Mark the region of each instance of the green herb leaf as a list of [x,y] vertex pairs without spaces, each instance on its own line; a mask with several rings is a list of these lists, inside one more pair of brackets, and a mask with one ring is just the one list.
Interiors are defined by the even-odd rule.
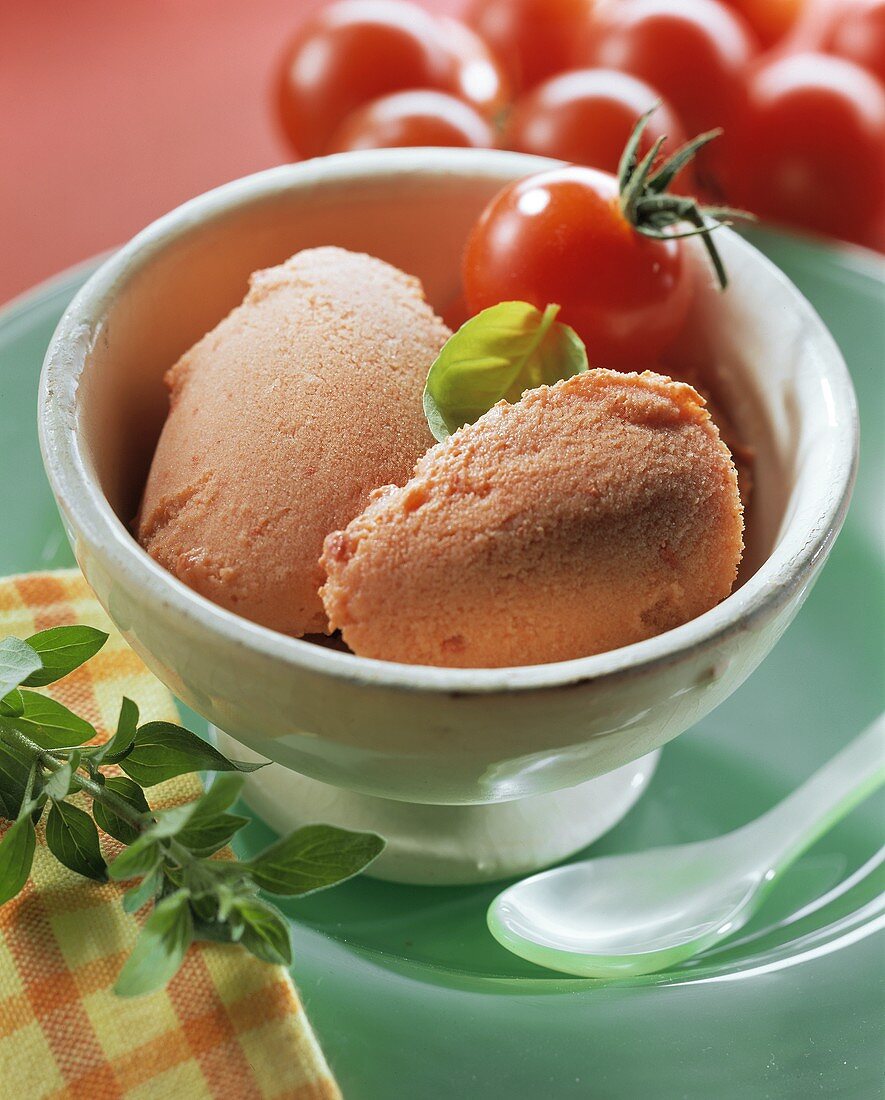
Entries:
[[69,759],[56,771],[50,774],[43,784],[43,792],[50,798],[58,801],[62,800],[76,788],[73,782],[73,776],[79,766],[80,760],[80,754],[78,750],[74,750]]
[[271,845],[256,857],[242,865],[261,888],[273,894],[284,896],[302,895],[334,885],[359,873],[377,857],[384,847],[385,841],[377,834],[352,832],[329,825],[317,824],[304,827]]
[[145,724],[138,729],[132,751],[120,763],[121,768],[142,787],[149,787],[182,774],[200,771],[252,771],[266,765],[251,763],[230,761],[214,748],[189,730],[171,723],[158,721]]
[[107,877],[106,865],[100,850],[98,832],[91,816],[78,807],[66,802],[54,802],[51,807],[46,824],[46,842],[50,850],[60,862],[80,875],[99,881],[105,881]]
[[22,715],[11,720],[13,725],[43,748],[53,749],[80,745],[94,737],[97,733],[92,725],[52,698],[32,691],[22,690],[20,694],[23,702],[24,710]]
[[162,851],[158,841],[147,833],[143,833],[117,856],[107,869],[111,880],[121,881],[150,874],[161,863]]
[[11,825],[0,842],[0,905],[4,904],[19,893],[27,881],[33,860],[36,842],[35,828],[29,816],[21,817]]
[[198,856],[208,856],[227,844],[239,829],[248,824],[249,818],[225,812],[238,796],[245,780],[243,775],[235,773],[224,773],[217,776],[206,791],[197,802],[193,813],[183,830],[177,834],[177,840]]
[[135,996],[151,992],[164,986],[179,969],[193,936],[193,922],[187,891],[181,890],[165,898],[157,904],[146,921],[131,955],[121,971],[114,990],[119,996]]
[[34,672],[23,682],[28,686],[46,686],[65,676],[88,660],[101,649],[108,637],[106,633],[88,626],[64,626],[44,630],[27,639],[27,644],[37,652],[42,661],[42,669]]
[[42,666],[41,657],[30,644],[15,637],[9,636],[0,641],[0,698],[4,697],[23,683],[29,682],[30,678],[38,673]]
[[284,916],[272,905],[257,897],[238,899],[233,908],[243,925],[239,940],[252,954],[266,962],[277,965],[290,966],[292,957],[289,926]]
[[144,877],[141,882],[124,893],[122,900],[122,905],[125,912],[130,913],[136,912],[156,897],[162,884],[163,878],[161,870],[158,868]]
[[139,710],[137,706],[131,699],[124,697],[122,701],[120,713],[115,734],[110,740],[92,752],[92,759],[97,764],[103,762],[108,764],[121,762],[130,752],[134,741],[139,715]]
[[24,705],[19,689],[15,689],[4,696],[0,701],[0,716],[12,718],[17,717],[23,713]]
[[197,813],[200,817],[225,811],[234,803],[239,796],[245,781],[245,776],[238,773],[223,773],[217,775],[213,778],[200,798],[197,805]]
[[549,304],[543,312],[526,302],[504,302],[485,310],[469,320],[446,342],[428,373],[423,398],[424,409],[431,431],[436,439],[442,441],[464,424],[473,423],[500,400],[517,401],[526,390],[555,382],[586,370],[588,365],[585,347],[572,328],[556,320],[559,306]]
[[210,816],[195,816],[182,831],[177,834],[176,839],[194,854],[201,857],[211,855],[229,843],[235,834],[249,822],[249,818],[237,814],[222,813]]
[[155,813],[156,822],[148,828],[148,835],[158,839],[164,839],[176,837],[193,815],[197,805],[197,801],[176,806]]
[[[105,832],[127,846],[131,844],[141,835],[136,827],[113,811],[107,804],[96,799],[93,803],[93,815],[99,827]],[[142,790],[138,785],[126,776],[105,777],[104,787],[111,791],[139,813],[149,813],[149,807]]]
[[[4,816],[11,820],[17,819],[25,791],[32,761],[27,752],[18,746],[0,739],[0,796],[5,807]],[[0,735],[2,735],[3,722],[0,722]]]

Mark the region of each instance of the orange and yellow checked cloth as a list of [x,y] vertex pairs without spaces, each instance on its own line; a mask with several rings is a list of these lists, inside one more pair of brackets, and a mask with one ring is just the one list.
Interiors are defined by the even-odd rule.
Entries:
[[[84,880],[57,863],[40,844],[40,832],[31,880],[19,896],[0,908],[0,1100],[74,1100],[197,1100],[204,1097],[222,1100],[329,1100],[340,1096],[286,970],[260,962],[236,946],[217,944],[192,945],[182,968],[165,990],[136,999],[119,999],[110,990],[137,936],[138,920],[122,911],[120,886]],[[109,632],[110,638],[96,658],[45,690],[96,726],[103,738],[114,728],[122,695],[135,700],[145,720],[177,720],[173,698],[114,630],[77,570],[0,579],[0,637],[12,634],[23,637],[52,626],[85,623]],[[193,798],[201,790],[196,776],[184,776],[152,789],[151,805],[167,807]],[[120,845],[103,835],[109,857]]]

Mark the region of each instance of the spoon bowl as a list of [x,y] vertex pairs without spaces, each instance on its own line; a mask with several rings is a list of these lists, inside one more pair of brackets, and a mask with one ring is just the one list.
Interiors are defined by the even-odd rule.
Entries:
[[880,718],[796,791],[759,819],[733,832],[711,840],[580,862],[545,871],[510,887],[495,898],[488,912],[489,929],[502,945],[527,960],[555,970],[586,977],[632,976],[666,970],[740,930],[748,921],[776,880],[807,848],[885,780],[885,715]]

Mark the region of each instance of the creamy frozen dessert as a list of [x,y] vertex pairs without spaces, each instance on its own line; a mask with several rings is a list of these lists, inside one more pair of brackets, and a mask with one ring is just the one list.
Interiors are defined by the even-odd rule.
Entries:
[[705,612],[730,593],[742,552],[743,521],[734,463],[695,389],[653,373],[629,374],[592,370],[532,391],[515,404],[501,403],[420,458],[407,485],[379,490],[361,515],[326,539],[322,561],[328,577],[321,593],[330,623],[357,654],[408,663],[468,667],[494,667],[558,661],[598,653],[648,638]]
[[176,577],[216,603],[264,625],[294,635],[328,630],[318,589],[324,577],[319,563],[324,537],[356,517],[377,485],[406,482],[418,458],[434,443],[422,410],[421,395],[427,370],[450,332],[425,301],[420,282],[378,259],[330,247],[302,251],[280,266],[253,274],[246,299],[180,359],[166,374],[171,406],[148,477],[137,522],[137,536],[147,551]]

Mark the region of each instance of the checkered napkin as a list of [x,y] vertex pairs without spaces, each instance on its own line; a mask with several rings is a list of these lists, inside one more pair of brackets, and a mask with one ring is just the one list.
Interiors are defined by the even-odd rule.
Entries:
[[[139,917],[125,914],[119,901],[124,888],[113,882],[98,884],[75,875],[50,857],[43,844],[41,825],[31,879],[20,895],[0,908],[0,1100],[82,1098],[90,1100],[173,1100],[278,1098],[288,1100],[324,1100],[340,1096],[286,971],[258,961],[237,946],[202,943],[191,947],[180,971],[163,991],[133,999],[119,999],[110,990],[138,935]],[[78,623],[99,627],[111,635],[99,655],[45,691],[94,724],[104,740],[115,725],[122,695],[132,697],[147,720],[178,720],[173,699],[112,627],[79,574],[73,570],[0,579],[0,635],[26,636],[48,627]],[[194,798],[201,788],[195,776],[183,776],[151,789],[151,803],[158,809]],[[116,854],[118,843],[102,834],[106,857]]]

